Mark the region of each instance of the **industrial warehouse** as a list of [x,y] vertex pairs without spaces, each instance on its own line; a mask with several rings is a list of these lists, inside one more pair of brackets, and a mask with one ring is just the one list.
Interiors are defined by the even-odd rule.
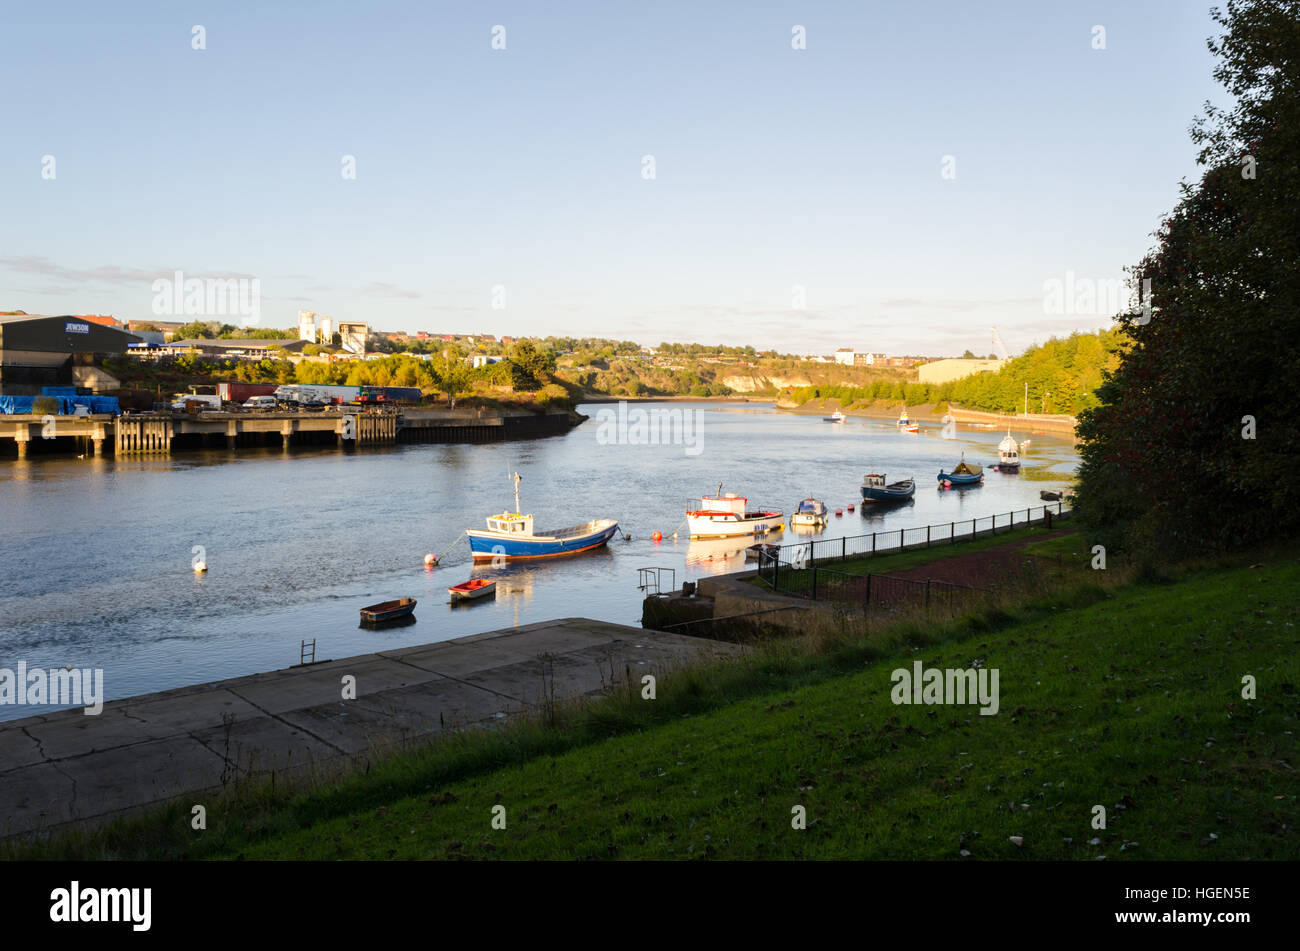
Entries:
[[19,314],[0,316],[0,396],[40,396],[44,387],[79,387],[94,393],[117,388],[118,382],[94,365],[97,357],[125,355],[129,345],[140,342],[140,337],[125,331],[82,316],[46,316]]

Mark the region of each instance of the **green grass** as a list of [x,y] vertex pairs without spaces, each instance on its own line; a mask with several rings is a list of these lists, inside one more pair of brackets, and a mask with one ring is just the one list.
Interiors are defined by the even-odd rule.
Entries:
[[[1300,587],[1300,567],[1293,555],[1256,554],[1234,567],[1201,566],[1172,583],[1126,584],[1107,571],[1112,587],[1077,583],[1019,605],[1004,605],[946,621],[902,619],[833,638],[772,641],[746,660],[665,676],[655,702],[624,693],[558,713],[554,727],[535,721],[466,735],[377,764],[365,774],[298,794],[255,785],[208,805],[209,830],[190,832],[187,804],[4,852],[6,858],[668,858],[959,858],[1095,859],[1296,858],[1297,612],[1291,592]],[[974,707],[893,705],[889,672],[916,659],[937,667],[981,666],[1000,670],[1001,711],[981,717]],[[1247,673],[1258,679],[1258,700],[1242,699],[1240,680]],[[1107,807],[1108,829],[1091,828],[1092,807]],[[808,829],[790,828],[794,805],[807,808]],[[495,805],[505,806],[507,829],[490,827]]]
[[[1107,859],[1297,858],[1296,834],[1297,609],[1285,593],[1300,588],[1300,570],[1294,562],[1264,569],[1240,569],[1163,586],[1139,586],[1077,611],[869,664],[859,672],[737,703],[631,735],[498,770],[230,849],[225,857],[337,859],[488,857],[520,859],[625,858],[957,858],[964,848],[975,858]],[[915,658],[929,666],[998,668],[1001,675],[1001,711],[981,717],[973,707],[893,705],[889,672]],[[1242,700],[1241,676],[1258,678],[1259,700]],[[1098,803],[1108,810],[1108,829],[1095,831],[1089,822]],[[806,807],[809,828],[791,829],[791,808]],[[504,806],[508,828],[492,830],[492,808]]]
[[[922,547],[889,554],[870,555],[842,560],[819,560],[816,566],[852,574],[891,574],[906,571],[950,558],[1000,547],[1029,539],[1039,539],[1050,533],[1039,523],[1000,529],[996,534],[983,534],[973,537],[959,538],[955,542],[937,541],[930,547]],[[1027,553],[1052,557],[1085,548],[1083,541],[1071,534],[1072,541],[1048,538],[1031,542],[1025,549]],[[794,592],[809,588],[812,583],[812,572],[781,567],[780,590]],[[770,589],[767,579],[756,576],[748,579],[748,583]],[[1055,525],[1050,534],[1068,529],[1069,521]],[[1078,565],[1087,564],[1081,560]]]

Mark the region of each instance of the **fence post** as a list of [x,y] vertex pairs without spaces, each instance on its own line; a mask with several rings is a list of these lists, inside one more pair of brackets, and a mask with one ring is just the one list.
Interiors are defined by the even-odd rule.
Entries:
[[904,529],[900,529],[899,533],[900,535],[900,539],[899,550],[900,552],[904,550]]
[[955,522],[950,522],[950,544],[955,544]]
[[847,540],[847,536],[842,537],[842,544],[841,561],[845,560],[847,552],[846,550]]
[[876,550],[876,534],[874,531],[872,534],[872,553],[874,554]]
[[927,534],[926,543],[927,549],[931,544],[931,526],[927,524]]

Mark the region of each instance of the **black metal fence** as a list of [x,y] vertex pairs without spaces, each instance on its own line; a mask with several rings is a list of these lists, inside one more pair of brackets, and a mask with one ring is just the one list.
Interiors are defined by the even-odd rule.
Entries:
[[786,565],[769,573],[773,588],[781,593],[809,599],[881,607],[922,606],[928,608],[935,606],[949,607],[969,602],[987,593],[987,589],[933,579],[911,579],[882,574],[856,574],[823,567],[813,566],[805,570],[795,570]]
[[770,568],[783,563],[796,568],[889,552],[896,552],[945,544],[954,544],[958,539],[973,538],[1007,531],[1029,524],[1046,524],[1067,517],[1069,513],[1061,501],[986,517],[840,538],[816,539],[780,546],[777,551],[761,560],[760,575],[764,564]]
[[[882,606],[957,604],[987,593],[989,589],[933,579],[919,580],[874,573],[853,573],[826,567],[827,563],[954,543],[959,539],[987,536],[1029,524],[1050,524],[1069,515],[1062,501],[982,518],[858,536],[805,541],[761,553],[757,575],[775,591],[809,599]],[[1036,575],[1048,560],[1025,556],[1017,567],[1017,574],[1031,568]],[[1057,567],[1060,559],[1049,559]]]

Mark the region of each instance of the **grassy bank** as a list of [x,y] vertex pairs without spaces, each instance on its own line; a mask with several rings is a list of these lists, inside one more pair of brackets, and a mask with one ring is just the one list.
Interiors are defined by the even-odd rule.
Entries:
[[[9,851],[10,857],[481,858],[959,858],[963,849],[973,858],[1296,858],[1297,610],[1286,594],[1300,583],[1298,560],[1275,553],[1254,556],[1264,567],[1198,568],[1173,583],[1078,584],[1028,603],[935,622],[914,618],[840,636],[768,643],[749,659],[663,678],[654,702],[626,693],[494,733],[472,733],[374,767],[369,773],[302,795],[251,787],[209,807],[206,832],[190,832],[188,803],[110,828]],[[917,659],[930,666],[1000,670],[1000,710],[982,717],[975,707],[893,705],[890,672]],[[1257,677],[1259,700],[1242,699],[1241,677]],[[806,807],[808,829],[791,829],[791,808]],[[1108,810],[1106,830],[1089,825],[1095,804]],[[505,807],[506,830],[490,826],[496,805]]]
[[[997,529],[996,533],[981,534],[976,536],[960,536],[953,540],[935,541],[932,546],[842,559],[817,561],[818,566],[853,574],[888,574],[906,571],[925,565],[1022,542],[1030,542],[1025,547],[1026,553],[1053,558],[1058,556],[1078,565],[1086,564],[1083,539],[1070,533],[1070,542],[1062,541],[1057,533],[1070,527],[1069,519],[1057,521],[1050,531],[1040,522]],[[783,586],[796,585],[800,572],[793,571],[785,575]],[[749,583],[764,587],[768,584],[755,576]],[[885,539],[898,536],[896,532],[879,534]],[[797,545],[799,541],[787,541],[786,544]]]
[[[1288,565],[1202,575],[1171,585],[1134,587],[1102,602],[1049,618],[902,654],[807,686],[768,693],[639,733],[509,767],[303,828],[273,834],[225,852],[250,858],[427,858],[431,857],[570,858],[958,858],[964,849],[977,858],[1296,858],[1296,747],[1297,611],[1282,595],[1300,584],[1300,566]],[[974,707],[896,706],[890,701],[891,670],[916,658],[939,668],[979,665],[1000,671],[1001,710],[982,717]],[[1260,699],[1242,700],[1241,676],[1258,678]],[[791,810],[806,807],[809,828],[791,829]],[[492,808],[505,806],[507,829],[491,830]],[[1095,804],[1108,810],[1106,830],[1090,825]]]

